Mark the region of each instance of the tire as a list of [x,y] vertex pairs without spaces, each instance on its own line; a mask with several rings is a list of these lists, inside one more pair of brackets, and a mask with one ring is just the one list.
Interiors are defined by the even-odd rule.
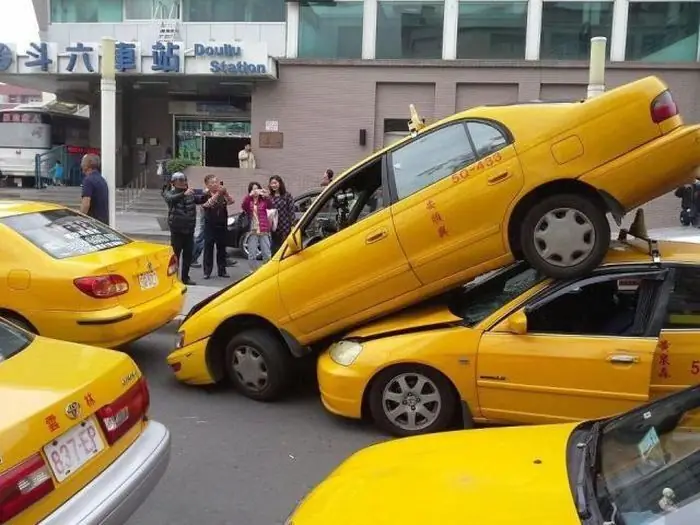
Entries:
[[[567,279],[582,276],[597,268],[605,256],[609,248],[611,233],[605,210],[598,206],[587,196],[578,194],[563,194],[548,197],[533,206],[525,215],[520,233],[520,239],[524,257],[533,267],[549,277],[560,279]],[[546,243],[548,236],[551,240],[550,247]],[[555,224],[552,228],[552,221],[561,221]]]
[[[453,422],[458,404],[458,399],[450,382],[442,375],[433,369],[420,365],[402,365],[382,371],[372,383],[369,395],[369,407],[375,424],[384,431],[394,436],[403,437],[427,434],[444,430]],[[405,408],[395,417],[391,417],[387,414],[401,406]],[[415,390],[418,380],[422,380],[423,384],[419,391]],[[428,395],[433,396],[428,403],[424,398]],[[410,421],[409,414],[413,414],[414,424]]]
[[289,351],[279,339],[264,329],[245,330],[233,337],[229,342],[226,348],[226,360],[225,364],[228,377],[240,393],[249,398],[259,401],[272,401],[278,398],[284,393],[294,376],[294,365],[293,358]]
[[[249,257],[248,244],[247,242],[250,235],[250,232],[246,232],[241,238],[240,243],[240,248],[242,252],[245,256],[247,258]],[[258,250],[257,259],[260,260],[262,256],[262,253],[259,247]]]
[[33,334],[38,335],[38,331],[27,321],[21,317],[17,315],[9,313],[0,313],[0,317],[1,317],[19,327],[28,332]]

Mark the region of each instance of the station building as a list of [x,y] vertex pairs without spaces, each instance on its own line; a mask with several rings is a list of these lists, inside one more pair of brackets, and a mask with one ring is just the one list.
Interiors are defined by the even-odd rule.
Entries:
[[[0,81],[56,94],[63,101],[91,105],[91,146],[100,147],[100,41],[104,36],[117,40],[117,186],[123,186],[145,172],[150,186],[159,186],[155,165],[169,147],[198,166],[191,173],[215,173],[242,190],[249,180],[281,174],[295,194],[317,184],[326,167],[339,172],[373,151],[406,134],[410,102],[429,122],[475,105],[523,101],[585,98],[590,38],[604,35],[608,40],[607,88],[650,74],[660,75],[671,87],[687,121],[699,120],[700,2],[655,0],[344,0],[330,1],[248,0],[33,0],[42,39],[25,49],[0,39],[0,49],[13,60],[0,60]],[[249,141],[257,157],[256,172],[238,170],[237,152]]]

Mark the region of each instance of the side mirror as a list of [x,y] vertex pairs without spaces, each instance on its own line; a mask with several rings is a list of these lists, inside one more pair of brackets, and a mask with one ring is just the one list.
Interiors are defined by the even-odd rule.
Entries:
[[521,310],[509,316],[507,326],[509,331],[514,334],[519,335],[523,335],[527,334],[527,317],[524,311]]
[[299,229],[295,229],[287,238],[287,255],[294,255],[302,250],[302,245],[301,232]]

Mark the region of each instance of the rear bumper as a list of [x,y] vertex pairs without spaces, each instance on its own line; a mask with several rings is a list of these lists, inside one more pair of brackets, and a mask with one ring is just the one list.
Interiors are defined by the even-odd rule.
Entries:
[[129,448],[102,473],[57,510],[38,524],[41,525],[122,525],[141,505],[159,482],[167,468],[170,456],[170,434],[165,426],[155,421],[150,421],[143,432]]

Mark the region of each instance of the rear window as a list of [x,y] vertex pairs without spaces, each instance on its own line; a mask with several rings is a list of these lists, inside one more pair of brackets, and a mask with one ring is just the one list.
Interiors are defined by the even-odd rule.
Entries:
[[32,335],[23,331],[0,318],[0,362],[9,358],[18,353],[28,346],[33,339]]
[[89,254],[128,244],[132,242],[131,240],[98,221],[86,217],[67,209],[59,209],[8,217],[0,221],[52,257],[58,259],[62,259]]

